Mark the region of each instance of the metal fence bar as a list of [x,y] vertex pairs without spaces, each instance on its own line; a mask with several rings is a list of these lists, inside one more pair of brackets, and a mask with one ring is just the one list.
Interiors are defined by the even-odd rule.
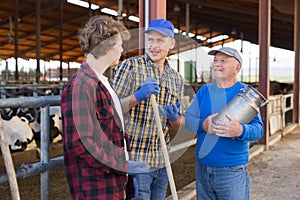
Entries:
[[30,97],[23,97],[13,98],[1,99],[0,102],[0,108],[14,108],[23,107],[21,108],[27,107],[32,108],[43,107],[47,105],[60,105],[60,96],[58,95],[54,95],[56,96],[48,96]]
[[[50,130],[49,125],[49,106],[44,106],[46,107],[42,107],[41,112],[41,148],[40,146],[41,152],[41,157],[40,161],[43,163],[44,163],[48,164],[50,156],[49,149],[49,142],[50,138],[49,134]],[[45,172],[41,173],[40,178],[40,189],[41,199],[44,200],[50,200],[50,171],[48,170]]]
[[59,92],[55,95],[61,94],[62,88],[63,85],[37,85],[33,84],[11,85],[6,85],[2,82],[0,82],[0,94],[1,99],[4,99],[8,97],[13,97],[15,98],[21,96],[27,96],[31,95],[35,97],[38,96],[47,96],[50,94],[46,94],[45,91],[45,90],[49,90],[55,92]]
[[[20,168],[15,171],[17,179],[23,179],[32,176],[40,174],[48,170],[53,169],[64,166],[64,163],[63,156],[61,156],[51,159],[50,159],[48,163],[39,162],[31,164],[25,163],[23,163],[20,167]],[[2,173],[4,174],[0,174],[0,185],[8,182],[8,177],[7,173]]]
[[[49,125],[49,105],[60,105],[60,95],[55,96],[51,96],[29,97],[23,97],[3,99],[0,100],[0,108],[14,108],[25,107],[34,108],[41,107],[41,161],[38,165],[44,165],[48,166],[49,160],[49,134],[50,130]],[[46,168],[47,170],[42,172],[40,176],[41,188],[41,199],[46,200],[50,200],[50,181],[49,170],[52,168],[42,167],[42,169]],[[0,175],[0,181],[1,177],[5,177],[5,175]],[[32,165],[35,167],[37,165]],[[1,178],[4,180],[6,178]]]

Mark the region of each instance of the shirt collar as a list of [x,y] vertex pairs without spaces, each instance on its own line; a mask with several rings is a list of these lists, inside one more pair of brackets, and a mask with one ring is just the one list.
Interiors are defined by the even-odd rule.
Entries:
[[[150,57],[146,52],[145,54],[145,58],[146,64],[147,66],[151,66],[154,67],[154,64],[150,58]],[[171,68],[167,58],[166,58],[164,62],[165,72],[170,72],[171,70]]]
[[104,82],[108,82],[108,77],[107,77],[100,73],[96,71],[95,72],[100,81]]

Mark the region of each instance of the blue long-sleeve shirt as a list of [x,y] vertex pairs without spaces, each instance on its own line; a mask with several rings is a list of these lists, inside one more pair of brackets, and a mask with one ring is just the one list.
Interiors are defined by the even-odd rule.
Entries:
[[219,112],[234,98],[236,94],[242,93],[242,89],[247,86],[239,81],[231,87],[227,88],[218,88],[216,83],[212,83],[201,87],[198,91],[191,104],[185,113],[186,123],[187,128],[198,135],[196,153],[196,158],[202,163],[208,166],[235,166],[247,163],[249,159],[249,145],[250,141],[256,140],[262,137],[263,133],[263,124],[259,113],[249,124],[241,124],[243,129],[242,134],[238,137],[234,139],[221,137],[211,134],[207,134],[202,127],[203,121],[209,116]]

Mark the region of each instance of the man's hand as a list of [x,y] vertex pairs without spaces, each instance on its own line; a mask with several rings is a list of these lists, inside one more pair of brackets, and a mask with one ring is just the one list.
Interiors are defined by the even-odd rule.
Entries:
[[214,123],[212,121],[212,119],[218,115],[218,113],[214,113],[216,114],[213,114],[209,116],[204,120],[202,124],[202,129],[203,127],[204,131],[210,134],[211,134],[215,133],[212,131],[214,131],[213,129]]
[[181,101],[178,101],[176,105],[172,104],[165,105],[162,109],[160,107],[160,113],[169,120],[172,121],[174,121],[178,119],[179,115],[178,112],[179,114],[180,107],[182,103]]
[[135,93],[135,97],[139,102],[143,100],[146,100],[150,95],[154,93],[155,94],[159,94],[160,91],[159,86],[154,78],[150,77],[148,77],[143,84],[139,90]]
[[216,124],[215,125],[212,121],[212,119],[218,115],[218,113],[215,113],[215,114],[208,116],[204,121],[202,126],[205,131],[210,134],[215,134],[221,137],[233,138],[237,137],[241,135],[243,130],[242,131],[242,126],[238,120],[233,118],[227,113],[226,116],[227,117],[229,121],[227,122],[223,122]]
[[226,116],[228,118],[229,122],[225,122],[215,125],[214,124],[213,130],[215,134],[221,137],[224,137],[233,138],[237,137],[241,135],[243,130],[242,126],[238,120],[233,118],[227,113]]
[[149,172],[150,171],[150,167],[147,163],[143,162],[133,161],[128,161],[128,172],[126,173],[130,174],[143,173]]

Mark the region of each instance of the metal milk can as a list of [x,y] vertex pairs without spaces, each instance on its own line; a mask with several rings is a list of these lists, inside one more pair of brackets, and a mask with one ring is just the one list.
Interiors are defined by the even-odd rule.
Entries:
[[243,93],[241,94],[237,94],[221,111],[217,116],[212,119],[213,123],[217,124],[221,122],[227,122],[229,121],[227,117],[226,118],[226,113],[227,113],[231,116],[236,119],[241,123],[247,123],[251,122],[254,117],[258,114],[260,108],[266,105],[268,102],[263,95],[254,88],[250,86],[248,86],[243,89]]

